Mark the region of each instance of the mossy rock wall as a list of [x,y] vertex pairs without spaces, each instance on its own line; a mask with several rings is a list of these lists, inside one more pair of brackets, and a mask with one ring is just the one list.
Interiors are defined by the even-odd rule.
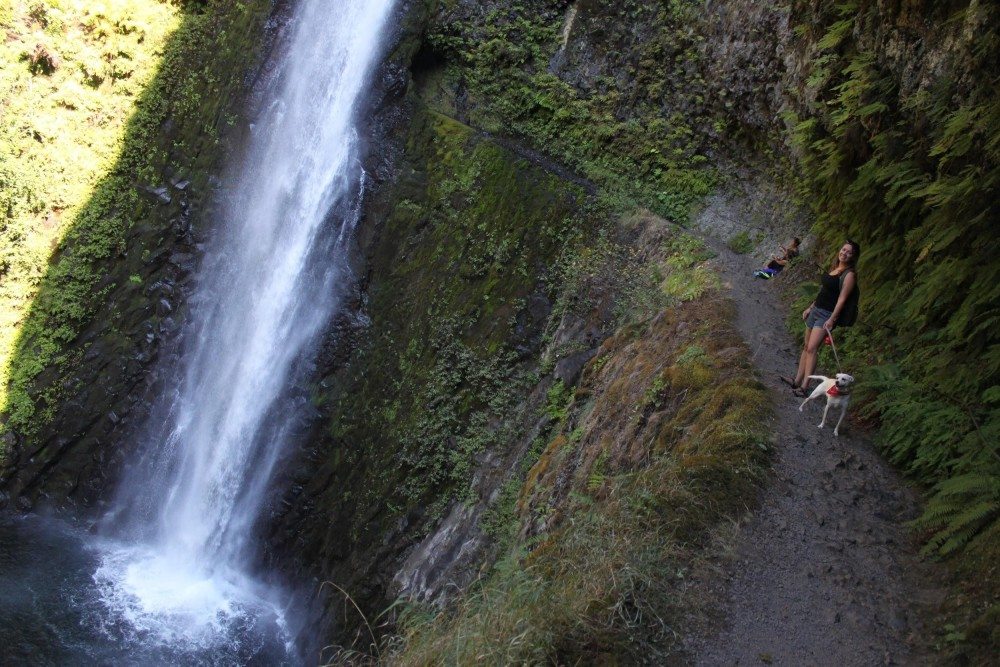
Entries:
[[[847,336],[859,367],[877,366],[865,383],[880,387],[878,407],[896,426],[882,429],[883,444],[894,460],[929,482],[995,465],[996,455],[989,443],[996,424],[994,295],[995,235],[988,227],[996,218],[995,87],[984,73],[995,71],[997,17],[993,7],[978,3],[787,2],[767,7],[742,0],[719,3],[633,1],[615,4],[588,2],[458,2],[439,4],[413,68],[417,91],[426,104],[438,111],[575,170],[623,209],[636,201],[680,223],[713,187],[736,187],[750,165],[759,177],[782,182],[788,207],[804,204],[814,213],[820,258],[848,234],[863,242],[864,322]],[[995,534],[995,509],[970,528],[944,534],[936,543],[952,549],[977,534]],[[995,508],[995,484],[988,480],[966,485],[987,490],[982,502]],[[891,390],[902,382],[906,395]]]
[[371,209],[386,211],[385,221],[362,232],[360,241],[368,257],[363,318],[350,326],[350,351],[314,389],[316,408],[328,417],[299,470],[292,472],[291,491],[275,521],[277,549],[315,567],[370,609],[378,609],[402,556],[456,500],[475,501],[478,491],[470,482],[481,457],[501,455],[517,442],[521,428],[516,408],[537,381],[535,371],[552,305],[554,287],[547,281],[571,237],[588,226],[585,191],[453,119],[428,109],[413,97],[403,157],[395,184],[378,195]]

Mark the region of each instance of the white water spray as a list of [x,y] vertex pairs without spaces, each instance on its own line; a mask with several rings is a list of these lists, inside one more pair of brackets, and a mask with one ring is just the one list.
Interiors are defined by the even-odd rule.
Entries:
[[393,0],[303,0],[289,24],[284,50],[259,95],[263,106],[254,119],[252,136],[242,163],[229,170],[221,213],[192,297],[189,322],[180,338],[180,355],[172,385],[157,400],[140,449],[146,456],[124,479],[114,509],[117,538],[106,547],[96,578],[116,625],[126,624],[148,641],[205,645],[218,640],[233,619],[266,613],[267,596],[246,572],[248,544],[273,469],[296,422],[296,405],[287,392],[337,307],[346,272],[344,249],[356,224],[363,180],[353,115],[368,83]]

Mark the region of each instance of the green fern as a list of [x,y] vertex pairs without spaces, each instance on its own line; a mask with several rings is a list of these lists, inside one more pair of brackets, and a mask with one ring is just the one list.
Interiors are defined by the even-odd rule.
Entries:
[[818,4],[814,17],[818,39],[806,76],[816,103],[808,113],[785,114],[790,138],[798,149],[824,253],[847,237],[858,240],[864,249],[859,274],[867,299],[859,322],[840,351],[846,366],[867,368],[858,389],[871,397],[864,405],[865,417],[880,424],[878,442],[888,459],[935,490],[920,524],[933,535],[927,549],[941,555],[959,551],[997,522],[997,486],[1000,469],[1000,337],[1000,240],[994,228],[1000,216],[1000,91],[991,77],[974,74],[1000,71],[1000,5],[961,9],[948,19],[954,30],[965,23],[971,10],[984,29],[940,63],[943,75],[914,90],[907,88],[881,52],[855,37],[883,18],[871,3],[825,1]]
[[821,50],[833,49],[840,45],[850,33],[854,25],[854,18],[848,18],[834,23],[823,37],[817,44],[817,48]]
[[589,493],[593,493],[599,490],[604,484],[607,478],[606,471],[608,456],[606,452],[602,451],[597,458],[588,474],[586,488]]
[[924,515],[912,522],[913,527],[935,531],[933,535],[927,542],[922,551],[925,555],[934,554],[946,556],[964,547],[1000,520],[1000,475],[996,471],[991,470],[965,474],[945,480],[936,485]]

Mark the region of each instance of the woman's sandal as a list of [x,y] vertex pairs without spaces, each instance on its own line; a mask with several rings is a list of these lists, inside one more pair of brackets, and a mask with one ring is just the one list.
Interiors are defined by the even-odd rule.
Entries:
[[779,376],[779,379],[790,386],[793,394],[798,397],[804,398],[808,395],[808,391],[803,387],[798,386],[793,379],[785,376]]

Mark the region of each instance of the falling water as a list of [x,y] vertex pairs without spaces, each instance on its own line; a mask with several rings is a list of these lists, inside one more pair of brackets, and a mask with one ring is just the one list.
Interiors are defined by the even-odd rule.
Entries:
[[107,627],[147,642],[203,647],[231,639],[233,628],[283,622],[279,598],[249,575],[253,531],[272,472],[297,421],[299,401],[289,389],[305,370],[321,333],[338,306],[346,273],[345,248],[357,219],[364,182],[354,115],[379,51],[379,40],[393,0],[303,0],[289,24],[282,55],[258,95],[260,102],[245,155],[230,169],[222,193],[222,204],[190,304],[189,321],[179,339],[172,383],[157,400],[139,446],[141,460],[126,474],[106,524],[114,527],[101,549],[100,565],[94,577],[108,613]]

